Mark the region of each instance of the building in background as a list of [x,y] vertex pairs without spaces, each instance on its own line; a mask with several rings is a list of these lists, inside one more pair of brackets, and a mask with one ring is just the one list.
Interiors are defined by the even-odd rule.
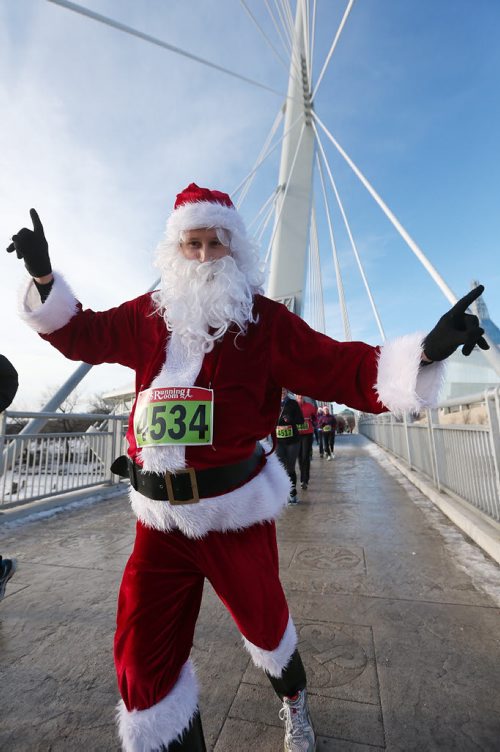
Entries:
[[[500,382],[500,377],[486,359],[478,347],[467,357],[462,356],[460,349],[447,360],[446,380],[441,397],[442,401],[468,395],[472,395],[497,386]],[[500,351],[500,330],[490,317],[486,302],[483,295],[473,304],[473,308],[490,340]],[[473,281],[471,287],[476,287],[480,282]]]

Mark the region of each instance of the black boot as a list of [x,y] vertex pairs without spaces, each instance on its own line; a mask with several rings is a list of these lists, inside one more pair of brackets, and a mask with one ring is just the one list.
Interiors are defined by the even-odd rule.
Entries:
[[306,687],[306,676],[304,667],[298,650],[296,649],[282,673],[280,677],[273,677],[267,674],[270,681],[275,691],[280,698],[287,697],[292,697],[302,690]]
[[185,729],[179,741],[173,741],[166,747],[162,746],[162,752],[206,752],[206,748],[199,711],[197,711],[191,720],[189,727]]

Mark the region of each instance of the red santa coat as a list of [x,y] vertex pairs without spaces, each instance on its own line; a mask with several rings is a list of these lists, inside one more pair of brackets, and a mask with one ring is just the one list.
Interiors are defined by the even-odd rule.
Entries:
[[299,429],[299,433],[302,435],[312,434],[314,430],[314,425],[313,421],[317,415],[317,408],[311,403],[306,401],[302,401],[300,405],[307,428],[303,429]]
[[[214,436],[212,446],[186,447],[186,465],[199,469],[240,462],[252,453],[256,441],[272,433],[279,413],[281,388],[312,396],[321,401],[334,401],[365,412],[378,413],[390,408],[393,393],[395,406],[408,410],[411,404],[426,404],[415,392],[422,335],[417,335],[407,348],[414,360],[406,402],[401,398],[402,384],[380,385],[381,349],[361,342],[340,343],[312,329],[283,305],[257,294],[254,309],[259,321],[249,325],[246,336],[230,330],[203,359],[194,385],[214,389]],[[55,274],[56,281],[48,299],[42,307],[28,288],[21,313],[38,332],[68,358],[93,364],[118,363],[132,368],[136,374],[136,393],[149,387],[162,369],[168,370],[168,340],[170,335],[161,316],[156,313],[149,293],[104,312],[84,310],[60,275]],[[132,505],[142,522],[160,529],[180,528],[187,535],[197,537],[211,530],[238,529],[276,516],[285,502],[288,489],[286,477],[277,462],[270,460],[268,468],[231,494],[204,500],[198,504],[172,508],[168,502],[154,502],[131,490]],[[133,430],[134,403],[128,429],[129,455],[140,463]],[[384,368],[390,371],[394,355],[389,351]],[[383,388],[390,397],[384,405]]]

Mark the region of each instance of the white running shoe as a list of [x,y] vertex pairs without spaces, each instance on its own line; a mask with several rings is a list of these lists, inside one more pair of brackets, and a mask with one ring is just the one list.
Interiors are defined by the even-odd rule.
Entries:
[[314,752],[316,749],[316,739],[308,707],[306,689],[298,692],[295,699],[283,697],[283,706],[279,712],[279,718],[285,721],[285,733],[284,748],[285,752]]

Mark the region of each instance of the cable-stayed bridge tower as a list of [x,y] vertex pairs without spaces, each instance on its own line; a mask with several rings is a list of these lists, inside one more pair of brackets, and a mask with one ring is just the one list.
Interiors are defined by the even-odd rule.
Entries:
[[[284,105],[271,130],[270,139],[265,145],[255,167],[232,194],[241,191],[237,205],[241,204],[259,167],[282,142],[278,185],[261,210],[264,214],[264,229],[274,211],[274,226],[265,261],[269,269],[267,294],[284,302],[297,313],[304,314],[304,291],[307,269],[314,285],[316,321],[310,322],[319,329],[324,321],[323,301],[316,216],[320,209],[313,192],[313,175],[316,171],[321,186],[322,202],[327,221],[345,340],[352,339],[343,284],[327,190],[337,204],[382,341],[386,338],[384,330],[356,243],[325,149],[326,142],[335,149],[359,180],[450,303],[455,304],[457,297],[415,241],[320,117],[315,102],[317,93],[354,5],[354,0],[346,0],[346,7],[328,53],[315,82],[312,75],[316,13],[316,2],[297,0],[294,20],[288,0],[280,5],[282,34],[289,37],[288,86]],[[221,73],[282,96],[281,92],[229,69],[182,50],[164,41],[67,0],[48,0],[53,4],[134,37],[217,70]],[[44,407],[45,411],[55,411],[93,366],[82,363]],[[500,376],[500,350],[491,339],[488,330],[485,335],[492,349],[482,353]],[[27,433],[40,431],[44,421],[36,418],[22,430]],[[284,116],[283,136],[271,147],[271,142]],[[261,29],[245,1],[241,0],[242,6]]]
[[[311,84],[307,59],[305,22],[302,3],[298,1],[295,21],[287,100],[285,104],[284,135],[282,146],[279,179],[271,253],[269,279],[267,292],[270,297],[283,301],[290,309],[301,315],[303,311],[303,290],[305,285],[309,227],[310,221],[314,149],[314,134],[311,115]],[[292,127],[298,122],[299,128]]]

